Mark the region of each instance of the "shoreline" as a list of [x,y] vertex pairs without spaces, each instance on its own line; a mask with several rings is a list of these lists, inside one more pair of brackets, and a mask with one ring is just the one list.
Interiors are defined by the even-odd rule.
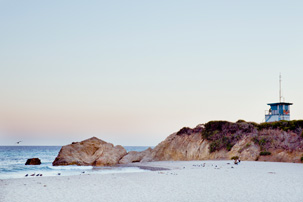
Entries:
[[146,172],[113,173],[109,174],[85,174],[69,176],[48,176],[28,178],[8,179],[4,179],[0,180],[0,201],[10,202],[21,201],[43,201],[47,202],[60,201],[139,201],[231,201],[303,201],[303,164],[294,163],[242,161],[239,165],[234,165],[232,160],[209,160],[205,161],[164,161],[141,163],[131,163],[124,166],[135,166],[145,168]]
[[[103,175],[119,173],[136,173],[139,169],[141,172],[148,171],[162,171],[173,170],[184,169],[184,166],[175,166],[181,164],[190,164],[196,162],[202,162],[204,163],[211,162],[212,164],[220,162],[228,162],[228,164],[233,165],[235,161],[223,159],[221,160],[215,159],[211,160],[201,160],[179,161],[161,161],[141,162],[137,162],[125,164],[119,164],[112,166],[75,166],[79,168],[77,169],[71,168],[71,170],[79,171],[72,174],[70,173],[61,175],[52,175],[34,176],[30,176],[30,171],[27,176],[18,177],[4,178],[0,178],[0,180],[22,179],[26,179],[40,177],[58,177],[71,176],[86,175],[84,174],[93,175]],[[241,161],[244,162],[267,163],[274,164],[296,164],[303,165],[302,163],[292,162],[283,162],[261,161]],[[136,168],[133,170],[117,170],[120,168]],[[111,171],[113,172],[99,172],[97,171]],[[57,166],[65,168],[69,166]],[[37,173],[44,174],[43,171]],[[84,167],[93,167],[90,169]],[[61,170],[64,171],[65,169]],[[60,170],[57,171],[60,172]]]

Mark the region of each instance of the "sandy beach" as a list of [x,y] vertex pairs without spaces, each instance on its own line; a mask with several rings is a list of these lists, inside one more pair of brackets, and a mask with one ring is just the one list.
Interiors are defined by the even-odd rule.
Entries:
[[[47,202],[72,201],[133,201],[200,201],[284,201],[303,201],[303,164],[289,163],[261,162],[242,162],[238,165],[234,165],[232,161],[181,161],[171,162],[166,161],[162,162],[136,163],[128,166],[141,166],[150,168],[155,171],[146,170],[146,172],[128,173],[102,174],[84,174],[73,176],[39,177],[0,180],[0,202],[41,201]],[[168,170],[160,170],[164,168]]]

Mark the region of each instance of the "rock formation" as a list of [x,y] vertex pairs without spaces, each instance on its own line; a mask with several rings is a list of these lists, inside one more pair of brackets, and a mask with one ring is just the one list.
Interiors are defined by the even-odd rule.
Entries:
[[26,163],[24,164],[27,165],[40,165],[41,164],[41,160],[38,158],[30,158],[32,159],[27,159]]
[[117,164],[122,157],[127,153],[125,149],[121,145],[115,146],[110,143],[101,140],[95,137],[90,138],[81,142],[74,142],[69,145],[63,146],[60,151],[53,163],[54,166],[65,165],[80,165],[107,166],[111,166]]
[[95,137],[79,142],[62,147],[58,156],[53,163],[53,165],[80,165],[111,166],[117,164],[124,164],[136,162],[159,161],[198,160],[209,160],[213,159],[224,160],[230,159],[233,157],[240,157],[241,160],[256,161],[254,160],[267,161],[290,162],[301,162],[303,159],[303,120],[295,121],[283,121],[271,123],[263,123],[259,124],[240,120],[235,123],[224,121],[211,121],[205,124],[201,124],[192,129],[186,127],[177,132],[170,135],[153,149],[150,148],[142,152],[130,151],[128,154],[122,146],[114,146]]
[[125,164],[137,162],[141,162],[141,161],[145,156],[150,155],[150,154],[152,151],[152,149],[150,148],[147,149],[141,152],[133,151],[131,151],[122,158],[119,162],[119,164]]
[[259,124],[241,121],[234,123],[223,121],[212,121],[202,125],[198,125],[195,129],[183,128],[180,131],[169,136],[162,142],[155,147],[151,153],[146,155],[141,161],[164,161],[191,160],[230,159],[234,156],[239,156],[241,160],[248,160],[252,161],[256,160],[267,161],[290,162],[301,162],[301,158],[303,154],[303,134],[302,129],[303,125],[303,121],[297,121],[270,123],[265,123]]

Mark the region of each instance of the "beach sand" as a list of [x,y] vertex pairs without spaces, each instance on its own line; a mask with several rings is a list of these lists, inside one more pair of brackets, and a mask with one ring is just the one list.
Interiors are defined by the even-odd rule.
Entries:
[[[76,201],[115,201],[119,202],[170,201],[180,202],[189,201],[214,201],[218,202],[223,201],[259,201],[276,201],[298,201],[303,202],[303,164],[266,162],[253,162],[243,161],[238,165],[234,165],[232,161],[182,161],[168,162],[163,162],[136,163],[128,166],[142,166],[148,168],[153,168],[154,171],[147,170],[146,172],[105,174],[85,174],[74,176],[36,177],[17,179],[10,179],[0,180],[0,202],[31,202],[40,201],[47,202]],[[170,170],[162,170],[158,168],[165,168]]]

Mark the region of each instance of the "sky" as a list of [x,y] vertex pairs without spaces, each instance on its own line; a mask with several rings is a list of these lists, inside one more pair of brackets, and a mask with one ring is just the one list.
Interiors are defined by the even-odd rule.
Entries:
[[242,119],[259,123],[264,121],[264,112],[270,108],[266,103],[279,102],[279,73],[282,73],[282,89],[284,101],[294,103],[291,107],[291,119],[302,119],[303,109],[303,0],[257,0],[253,1],[233,0],[206,1],[202,0],[172,1],[150,1],[140,0],[120,1],[77,1],[0,0],[0,145],[15,145],[17,141],[22,141],[19,145],[65,145],[95,136],[108,142],[128,146],[155,146],[169,135],[184,127],[194,127],[199,124],[214,120],[236,121]]

